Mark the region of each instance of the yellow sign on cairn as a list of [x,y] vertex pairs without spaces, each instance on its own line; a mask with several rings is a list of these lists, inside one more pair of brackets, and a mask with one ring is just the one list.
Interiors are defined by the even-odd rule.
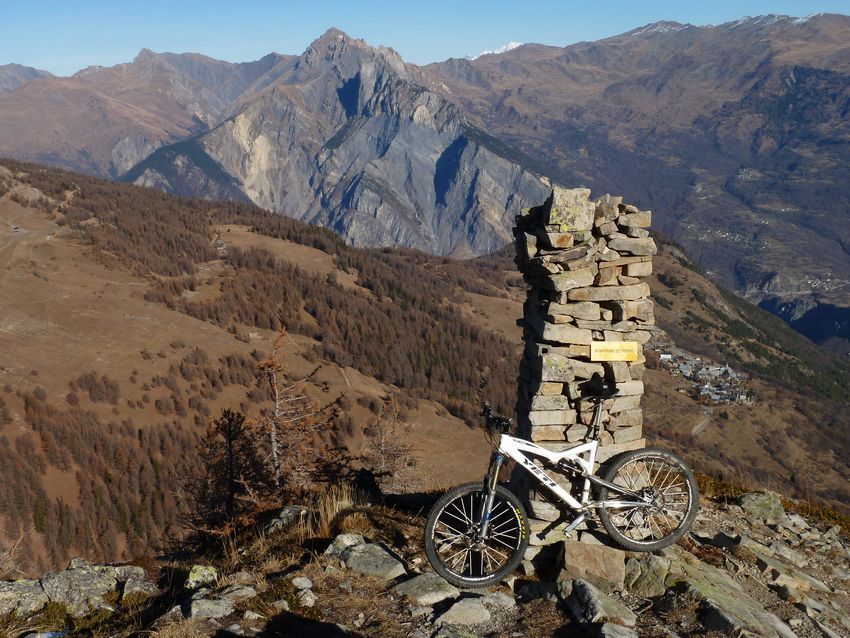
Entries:
[[592,362],[614,361],[635,362],[639,356],[639,346],[638,342],[632,341],[625,341],[621,342],[591,342],[590,358]]

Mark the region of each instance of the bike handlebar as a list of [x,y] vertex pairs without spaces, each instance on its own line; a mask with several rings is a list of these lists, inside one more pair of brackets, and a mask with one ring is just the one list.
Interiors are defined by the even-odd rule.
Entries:
[[488,402],[484,402],[482,408],[481,416],[485,417],[485,427],[495,429],[502,433],[506,433],[511,428],[513,421],[512,419],[497,414],[493,414],[492,408]]

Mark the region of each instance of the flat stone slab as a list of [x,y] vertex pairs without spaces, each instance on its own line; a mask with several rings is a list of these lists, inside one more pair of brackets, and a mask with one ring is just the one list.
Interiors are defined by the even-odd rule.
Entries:
[[405,574],[406,570],[401,562],[379,545],[368,543],[364,543],[347,548],[340,556],[344,564],[350,569],[364,575],[372,576],[384,581],[389,581]]
[[569,301],[602,301],[635,300],[650,296],[650,290],[648,284],[643,283],[620,286],[592,287],[574,288],[567,293]]
[[551,275],[547,280],[552,288],[556,291],[561,292],[576,288],[589,286],[593,284],[597,273],[598,268],[584,268]]
[[431,572],[417,576],[394,587],[395,591],[407,597],[414,603],[421,606],[430,606],[449,598],[456,598],[460,595],[460,591],[436,573]]
[[511,608],[516,606],[516,601],[514,597],[502,592],[493,592],[483,597],[482,601],[486,606],[502,608],[504,609]]
[[233,584],[223,589],[218,595],[220,598],[236,601],[244,600],[256,597],[259,593],[253,588],[248,586]]
[[619,238],[610,240],[608,243],[609,248],[622,254],[627,253],[638,256],[646,256],[655,255],[657,252],[656,244],[652,238]]
[[593,228],[596,206],[593,202],[589,202],[590,190],[581,188],[575,189],[566,189],[558,186],[554,186],[551,197],[551,203],[548,218],[548,224],[557,225],[564,231],[588,231]]
[[744,631],[771,638],[795,638],[793,631],[775,615],[769,612],[759,603],[743,590],[726,572],[702,562],[679,546],[674,546],[667,552],[671,559],[670,572],[666,580],[668,586],[683,584],[694,598],[701,600],[707,611],[704,620],[706,627],[726,632],[731,636]]
[[191,600],[188,617],[192,618],[211,619],[218,619],[228,616],[234,612],[234,601],[227,599],[203,599]]
[[453,605],[448,611],[435,620],[435,624],[440,625],[446,624],[453,625],[468,626],[477,625],[486,622],[490,619],[490,613],[486,608],[481,598],[468,598],[459,601]]

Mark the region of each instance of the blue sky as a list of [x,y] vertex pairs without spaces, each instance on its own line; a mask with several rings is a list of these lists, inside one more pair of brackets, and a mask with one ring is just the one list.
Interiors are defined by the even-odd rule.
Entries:
[[478,53],[512,41],[535,42],[560,46],[614,35],[662,19],[699,24],[717,24],[748,15],[775,13],[801,16],[822,12],[850,14],[850,0],[813,1],[687,2],[621,0],[588,2],[528,0],[517,2],[494,0],[488,2],[431,0],[416,2],[367,0],[295,2],[282,1],[178,1],[146,0],[142,2],[68,0],[49,2],[8,0],[0,13],[0,64],[16,62],[66,75],[93,64],[110,65],[131,60],[143,46],[157,51],[198,52],[223,60],[248,61],[272,52],[299,54],[331,25],[373,43],[394,47],[406,60],[419,64]]

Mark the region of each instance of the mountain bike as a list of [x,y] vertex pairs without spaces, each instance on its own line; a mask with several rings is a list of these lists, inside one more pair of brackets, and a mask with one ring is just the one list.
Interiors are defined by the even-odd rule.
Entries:
[[[587,442],[560,452],[552,452],[527,440],[508,435],[513,420],[497,414],[485,402],[482,414],[493,451],[485,481],[459,485],[441,496],[430,511],[425,528],[425,548],[430,563],[441,576],[454,585],[468,588],[481,587],[496,583],[514,571],[523,559],[529,543],[530,529],[524,505],[514,493],[498,482],[499,473],[507,458],[512,459],[555,496],[559,506],[575,513],[575,517],[564,530],[566,537],[596,511],[605,530],[615,543],[628,550],[650,552],[669,546],[686,534],[697,514],[699,501],[698,488],[692,471],[681,458],[667,450],[648,448],[620,453],[605,464],[601,477],[593,474],[600,435],[603,403],[618,394],[615,385],[597,374],[581,386],[582,400],[592,402],[593,413]],[[561,486],[547,473],[547,469],[565,477],[575,496]]]

